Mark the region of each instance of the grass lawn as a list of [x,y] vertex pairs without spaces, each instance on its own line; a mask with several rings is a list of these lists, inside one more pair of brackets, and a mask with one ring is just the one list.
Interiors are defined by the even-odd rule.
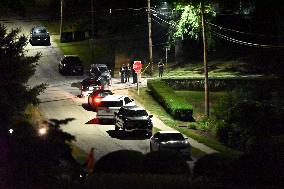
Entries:
[[[224,146],[217,141],[207,137],[200,135],[197,133],[192,131],[192,130],[182,127],[182,128],[177,126],[184,125],[188,125],[188,122],[184,122],[176,120],[173,119],[164,109],[159,103],[155,101],[149,93],[148,94],[147,88],[141,88],[140,90],[140,94],[138,97],[136,89],[130,89],[129,91],[132,96],[135,97],[135,100],[142,104],[150,113],[155,115],[160,119],[166,124],[171,127],[196,140],[216,150],[225,155],[234,156],[241,154],[239,152]],[[196,95],[199,96],[201,95]]]
[[[104,42],[95,42],[94,47],[94,58],[92,61],[92,55],[91,44],[89,40],[87,40],[76,42],[61,43],[59,37],[59,22],[56,22],[42,21],[42,24],[47,27],[49,32],[53,35],[54,35],[53,38],[55,42],[65,55],[78,55],[81,59],[86,70],[87,69],[89,68],[91,64],[96,63],[104,63],[108,65],[109,66],[113,66],[108,64],[113,57],[111,52],[112,50],[110,46]],[[66,29],[63,31],[72,31],[67,29]]]
[[[204,115],[204,91],[175,91],[176,94],[186,99],[193,107],[193,116],[196,120],[197,119],[203,115]],[[222,98],[225,94],[225,92],[210,92],[209,95],[210,103],[209,105],[210,109],[210,113],[211,115],[214,114],[214,108],[218,102],[220,98]]]
[[[242,62],[236,61],[210,61],[208,63],[208,67],[209,71],[208,73],[209,77],[224,77],[222,78],[231,77],[237,77],[243,75],[242,71],[246,69],[246,64]],[[191,77],[204,77],[203,71],[204,67],[203,68],[203,63],[199,62],[200,63],[188,64],[180,65],[180,66],[173,64],[168,64],[167,68],[165,71],[164,77],[167,78],[167,77],[172,78],[178,77],[178,78],[182,77],[186,78]]]

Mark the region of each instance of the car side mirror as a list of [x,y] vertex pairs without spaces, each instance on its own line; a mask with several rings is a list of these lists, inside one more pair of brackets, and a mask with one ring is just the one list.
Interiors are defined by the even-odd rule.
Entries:
[[149,118],[153,118],[153,115],[149,115]]

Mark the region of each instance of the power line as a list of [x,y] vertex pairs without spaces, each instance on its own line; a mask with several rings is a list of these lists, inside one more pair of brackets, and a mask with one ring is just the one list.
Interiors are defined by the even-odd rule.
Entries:
[[246,35],[255,36],[264,37],[275,38],[279,38],[279,36],[270,36],[262,34],[260,34],[245,32],[236,30],[224,27],[214,24],[213,24],[209,22],[206,23],[221,30],[228,31],[229,31],[242,34]]
[[172,25],[170,26],[175,25],[161,18],[154,14],[152,14],[153,16],[162,21],[168,24],[168,25]]
[[254,43],[238,40],[216,32],[215,31],[211,31],[213,35],[214,35],[220,38],[230,42],[242,45],[251,47],[266,48],[271,48],[276,49],[274,48],[280,49],[284,48],[284,46],[278,45],[280,46],[275,45],[271,45],[263,44]]

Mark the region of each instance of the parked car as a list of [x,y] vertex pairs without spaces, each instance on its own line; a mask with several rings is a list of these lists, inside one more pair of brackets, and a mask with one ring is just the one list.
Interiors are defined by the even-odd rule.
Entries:
[[111,75],[110,71],[111,72],[105,64],[92,64],[90,70],[90,75],[93,77],[95,77],[99,79],[100,77],[100,81],[101,79],[103,84],[104,82],[109,85],[111,85]]
[[180,152],[181,154],[182,155],[189,158],[191,157],[191,146],[187,138],[184,137],[180,132],[176,131],[160,131],[156,133],[150,138],[150,151],[170,150],[174,150]]
[[135,105],[135,101],[127,96],[123,95],[109,95],[101,99],[99,106],[98,104],[97,118],[101,121],[108,120],[114,120],[114,112],[118,112],[121,107],[124,106],[133,106]]
[[103,90],[104,88],[104,87],[101,82],[101,81],[96,78],[89,77],[85,79],[81,82],[81,97],[85,97],[88,96],[94,92],[94,91],[99,90]]
[[50,45],[50,37],[49,33],[45,27],[41,26],[37,26],[32,28],[30,33],[30,37],[29,41],[31,45],[37,45],[39,44]]
[[128,132],[138,130],[144,131],[148,135],[152,135],[152,131],[153,125],[151,118],[153,117],[153,115],[149,115],[145,109],[136,105],[134,106],[124,106],[120,108],[118,112],[114,112],[115,118],[115,130],[117,131],[121,128],[124,132]]
[[59,72],[64,75],[68,74],[69,75],[83,75],[84,73],[84,68],[80,59],[77,55],[64,55],[61,59],[59,65]]
[[89,95],[88,100],[88,107],[90,107],[92,109],[97,111],[97,108],[100,103],[101,99],[108,95],[113,95],[113,93],[109,90],[95,90]]

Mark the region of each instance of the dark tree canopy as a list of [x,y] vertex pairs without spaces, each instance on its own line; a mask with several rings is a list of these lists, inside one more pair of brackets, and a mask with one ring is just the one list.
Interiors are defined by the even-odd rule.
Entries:
[[27,38],[24,36],[19,36],[20,29],[13,29],[9,31],[7,29],[4,25],[0,24],[0,78],[1,76],[0,83],[0,118],[1,124],[8,123],[13,120],[13,117],[22,113],[25,109],[27,105],[31,103],[36,104],[37,102],[37,96],[44,88],[44,84],[31,88],[28,87],[27,84],[28,79],[34,74],[36,65],[40,57],[40,53],[38,53],[34,56],[27,56],[24,48],[27,44]]

